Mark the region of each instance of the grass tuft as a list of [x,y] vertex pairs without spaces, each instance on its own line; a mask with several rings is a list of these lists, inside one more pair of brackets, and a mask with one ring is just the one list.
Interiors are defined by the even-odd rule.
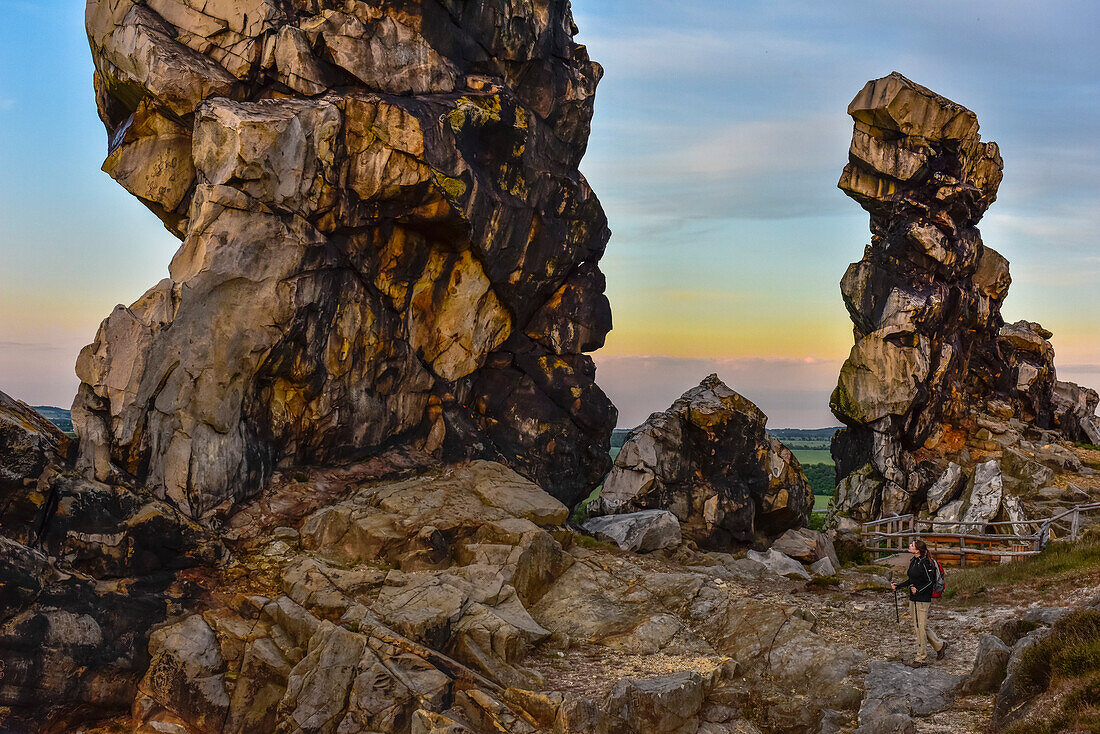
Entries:
[[573,510],[570,520],[577,525],[581,525],[590,519],[587,508],[589,504],[596,500],[599,496],[602,489],[602,483],[592,491],[589,496],[580,502]]
[[963,601],[967,601],[1000,587],[1013,587],[1037,582],[1040,587],[1063,583],[1074,578],[1100,572],[1100,533],[1093,531],[1073,542],[1053,542],[1040,554],[1025,557],[999,565],[949,570],[945,597]]
[[1044,707],[1036,709],[1038,716],[1028,718],[1006,729],[1011,734],[1021,734],[1035,732],[1100,732],[1100,611],[1088,609],[1073,612],[1055,623],[1046,637],[1023,653],[1017,671],[1017,689],[1024,697],[1033,697],[1049,691],[1055,695]]
[[1054,678],[1079,678],[1093,672],[1100,673],[1100,612],[1087,609],[1071,613],[1056,622],[1047,636],[1038,643],[1023,652],[1017,672],[1017,686],[1022,695],[1030,697],[1046,691]]

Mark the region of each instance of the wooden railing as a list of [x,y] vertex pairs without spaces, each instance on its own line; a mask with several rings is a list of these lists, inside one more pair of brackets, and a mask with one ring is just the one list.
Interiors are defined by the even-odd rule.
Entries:
[[[1100,502],[1076,506],[1044,520],[981,522],[943,521],[918,518],[913,514],[893,516],[864,523],[860,527],[864,546],[879,556],[908,552],[909,543],[918,538],[924,540],[936,556],[947,562],[955,561],[961,565],[967,565],[968,559],[975,562],[996,562],[1039,553],[1048,544],[1053,528],[1056,537],[1074,540],[1081,532],[1081,514],[1100,510]],[[985,532],[992,527],[995,532]],[[1010,532],[996,532],[1003,529]]]

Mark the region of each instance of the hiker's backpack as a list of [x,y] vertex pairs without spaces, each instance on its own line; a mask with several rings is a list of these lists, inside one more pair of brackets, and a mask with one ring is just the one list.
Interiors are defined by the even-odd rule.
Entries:
[[932,598],[941,598],[945,589],[945,569],[939,561],[933,558],[931,559],[935,575],[932,594]]

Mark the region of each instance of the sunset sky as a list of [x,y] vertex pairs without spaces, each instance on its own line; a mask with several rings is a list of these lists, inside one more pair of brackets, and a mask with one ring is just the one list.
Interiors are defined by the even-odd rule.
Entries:
[[[598,381],[619,407],[621,427],[635,426],[712,371],[762,407],[772,427],[833,425],[826,402],[852,338],[837,282],[869,240],[866,214],[836,188],[852,128],[846,105],[867,80],[896,70],[977,112],[984,139],[999,142],[1006,166],[999,198],[981,224],[984,241],[1012,261],[1013,284],[1003,312],[1007,320],[1037,320],[1053,331],[1060,377],[1100,388],[1100,51],[1095,39],[1100,23],[1100,3],[932,0],[919,3],[695,0],[574,0],[579,39],[604,67],[589,150],[582,168],[606,208],[614,234],[603,262],[616,324],[597,360]],[[0,0],[0,186],[0,389],[29,403],[68,406],[76,389],[75,357],[116,303],[129,303],[161,278],[178,243],[142,205],[98,169],[105,154],[105,133],[96,115],[81,2]]]

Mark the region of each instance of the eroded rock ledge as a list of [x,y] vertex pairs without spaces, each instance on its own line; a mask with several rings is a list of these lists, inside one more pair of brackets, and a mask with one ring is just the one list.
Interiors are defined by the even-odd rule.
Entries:
[[[1095,392],[1057,380],[1050,332],[1031,322],[1004,323],[1000,310],[1011,283],[1008,260],[984,243],[976,225],[995,199],[1004,166],[996,143],[981,141],[975,113],[895,73],[868,83],[847,108],[855,121],[849,159],[838,186],[869,212],[872,239],[861,260],[848,267],[840,286],[854,326],[855,345],[843,367],[830,406],[847,428],[834,438],[839,511],[861,520],[922,510],[952,520],[1018,520],[1024,517],[1018,496],[1043,486],[1036,472],[1058,461],[1058,440],[1087,441],[1100,434]],[[1016,485],[1012,496],[1002,490],[1002,483]]]
[[586,146],[595,88],[602,71],[574,41],[569,3],[337,2],[92,0],[86,8],[98,106],[111,143],[104,169],[157,214],[182,241],[167,278],[107,318],[77,364],[82,384],[73,411],[83,471],[101,481],[133,479],[195,518],[254,494],[280,465],[325,463],[404,445],[450,460],[482,457],[507,462],[570,504],[592,489],[611,466],[606,452],[616,411],[594,382],[594,365],[585,353],[601,346],[611,323],[599,261],[609,235],[601,206],[577,168]]

